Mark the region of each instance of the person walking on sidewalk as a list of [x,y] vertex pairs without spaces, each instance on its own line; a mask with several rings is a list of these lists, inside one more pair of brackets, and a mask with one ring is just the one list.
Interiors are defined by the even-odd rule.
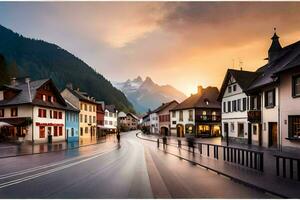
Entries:
[[164,134],[163,139],[163,148],[165,149],[167,145],[167,138]]

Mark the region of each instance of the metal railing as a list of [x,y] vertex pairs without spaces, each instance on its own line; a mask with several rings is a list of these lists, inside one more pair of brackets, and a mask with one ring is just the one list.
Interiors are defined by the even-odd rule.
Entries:
[[300,158],[288,157],[289,156],[275,155],[274,156],[276,159],[276,172],[277,176],[281,176],[284,178],[288,178],[300,181]]
[[[229,162],[246,167],[263,172],[264,170],[264,153],[259,151],[252,150],[236,147],[232,147],[221,145],[212,144],[199,142],[194,142],[193,145],[189,144],[184,144],[185,141],[179,140],[178,139],[177,143],[178,144],[169,142],[169,143],[165,144],[168,145],[175,146],[181,149],[184,149],[184,147],[188,147],[188,152],[192,147],[192,152],[195,153],[195,149],[197,149],[200,155],[204,155],[208,157],[212,157],[217,160],[221,159],[224,161]],[[159,138],[157,141],[157,145],[159,148]]]

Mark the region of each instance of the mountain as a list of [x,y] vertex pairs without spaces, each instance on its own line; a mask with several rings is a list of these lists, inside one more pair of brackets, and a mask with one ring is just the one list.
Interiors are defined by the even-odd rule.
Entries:
[[[84,62],[59,46],[40,40],[26,38],[0,25],[0,52],[4,57],[8,66],[17,66],[19,76],[30,76],[32,80],[46,78],[51,78],[59,89],[63,89],[67,83],[72,83],[75,88],[79,87],[81,91],[85,91],[99,100],[103,101],[107,104],[113,104],[120,110],[135,112],[131,104],[123,93],[117,89],[107,80]],[[3,75],[1,74],[1,79],[4,79]]]
[[151,78],[147,76],[144,82],[141,77],[139,76],[132,80],[128,80],[124,82],[113,82],[113,85],[124,93],[129,100],[133,105],[136,111],[140,113],[146,112],[149,109],[153,110],[159,106],[163,103],[168,102],[174,100],[178,100],[176,101],[180,102],[187,98],[184,94],[173,87],[169,85],[163,85],[161,86],[153,82]]

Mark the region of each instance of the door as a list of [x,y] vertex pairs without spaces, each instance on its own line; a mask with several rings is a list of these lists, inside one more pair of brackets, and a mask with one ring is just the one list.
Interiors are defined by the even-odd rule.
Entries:
[[229,128],[228,123],[224,123],[224,133],[226,140],[227,145],[229,142]]
[[251,145],[252,143],[252,124],[250,123],[248,123],[248,144]]
[[277,123],[275,122],[269,122],[269,147],[277,147],[277,138],[278,140],[277,133]]
[[259,146],[262,146],[262,124],[259,124],[258,131],[258,136]]

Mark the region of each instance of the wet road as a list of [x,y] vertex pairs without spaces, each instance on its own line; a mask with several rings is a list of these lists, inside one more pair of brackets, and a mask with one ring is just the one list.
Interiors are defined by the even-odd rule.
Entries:
[[158,150],[154,143],[140,140],[135,135],[135,131],[121,136],[121,146],[117,145],[116,141],[112,140],[104,144],[95,145],[65,152],[60,152],[37,155],[3,159],[0,159],[0,198],[158,198],[269,198],[271,197],[261,192],[234,182],[226,178],[210,172],[206,170]]

